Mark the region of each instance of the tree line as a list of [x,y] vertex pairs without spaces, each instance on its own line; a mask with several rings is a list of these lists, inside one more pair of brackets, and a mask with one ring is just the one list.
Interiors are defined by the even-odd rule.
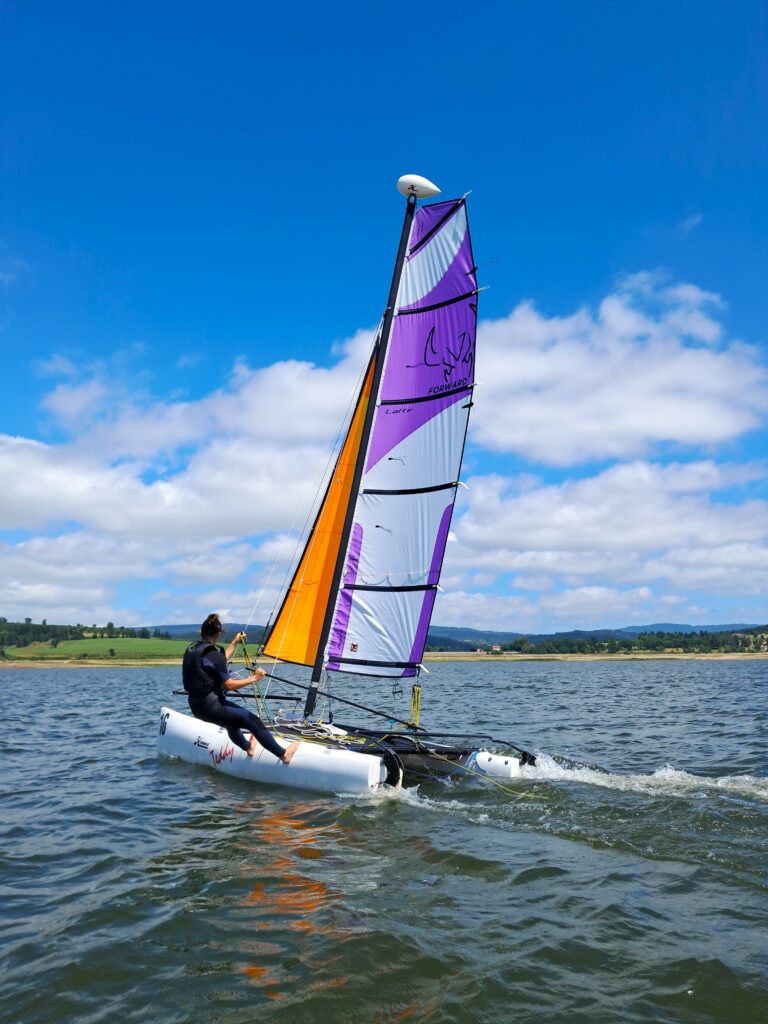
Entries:
[[738,632],[642,632],[636,637],[618,637],[609,639],[587,636],[571,637],[563,636],[539,639],[533,641],[525,636],[499,646],[498,653],[505,652],[548,654],[614,654],[640,652],[719,653],[744,653],[765,651],[768,625]]
[[95,638],[116,638],[120,637],[148,639],[152,638],[173,639],[170,633],[156,629],[152,631],[145,627],[136,628],[120,626],[116,627],[111,621],[104,626],[93,625],[87,626],[79,623],[75,625],[49,625],[44,618],[40,624],[33,623],[31,618],[26,618],[21,622],[14,622],[0,616],[0,649],[7,647],[26,647],[33,643],[48,642],[55,646],[62,641]]

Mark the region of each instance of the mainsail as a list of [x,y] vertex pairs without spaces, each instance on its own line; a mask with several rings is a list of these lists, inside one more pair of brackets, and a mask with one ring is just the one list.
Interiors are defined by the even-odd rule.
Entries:
[[464,198],[416,208],[410,197],[390,299],[342,449],[310,536],[265,646],[265,653],[284,661],[314,666],[313,681],[322,669],[378,676],[412,677],[418,675],[434,603],[456,495],[474,383],[477,286]]

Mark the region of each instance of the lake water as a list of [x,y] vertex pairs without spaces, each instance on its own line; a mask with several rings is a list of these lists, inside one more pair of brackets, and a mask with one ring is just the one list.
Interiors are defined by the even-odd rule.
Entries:
[[[447,729],[470,728],[510,738],[539,753],[539,765],[507,790],[468,778],[387,795],[330,798],[253,785],[155,756],[158,709],[162,701],[181,708],[184,701],[169,696],[179,674],[170,668],[0,671],[6,706],[15,716],[2,733],[0,1022],[313,1022],[489,1022],[718,1022],[760,1024],[768,1020],[768,771],[766,662],[655,662],[434,664],[423,680],[422,723]],[[394,701],[389,683],[369,681],[349,696],[390,710]],[[407,712],[407,692],[396,707]]]

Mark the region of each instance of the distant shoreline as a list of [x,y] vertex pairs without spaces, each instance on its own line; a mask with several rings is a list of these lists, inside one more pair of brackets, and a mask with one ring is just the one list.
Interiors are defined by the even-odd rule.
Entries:
[[[616,662],[639,661],[668,661],[689,660],[698,661],[747,660],[768,660],[768,652],[710,653],[665,653],[655,652],[568,654],[532,654],[528,653],[480,654],[473,652],[429,652],[424,655],[424,662],[471,662],[475,663],[546,662],[579,662],[602,661]],[[0,669],[32,669],[115,668],[180,667],[181,659],[177,657],[164,658],[106,659],[0,659]],[[273,659],[260,657],[253,660],[263,664],[273,664]]]

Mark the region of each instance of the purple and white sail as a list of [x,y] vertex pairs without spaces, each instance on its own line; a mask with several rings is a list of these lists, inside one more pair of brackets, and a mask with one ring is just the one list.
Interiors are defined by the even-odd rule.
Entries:
[[418,674],[436,594],[456,495],[474,383],[477,312],[477,285],[464,198],[420,207],[413,216],[395,307],[395,313],[377,393],[371,396],[375,406],[359,488],[351,497],[354,506],[338,592],[323,660],[326,669],[380,676],[410,677]]

